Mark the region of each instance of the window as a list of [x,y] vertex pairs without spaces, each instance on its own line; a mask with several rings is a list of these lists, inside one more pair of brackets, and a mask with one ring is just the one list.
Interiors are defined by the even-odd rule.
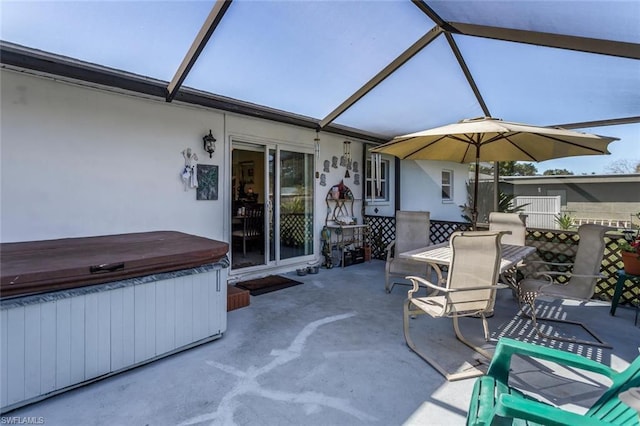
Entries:
[[441,175],[442,183],[441,181],[442,199],[443,202],[453,202],[453,170],[443,170]]
[[380,169],[380,192],[377,196],[375,193],[375,182],[372,176],[372,162],[370,157],[367,160],[365,183],[365,201],[372,202],[389,201],[389,182],[388,178],[389,162],[388,160],[381,160]]

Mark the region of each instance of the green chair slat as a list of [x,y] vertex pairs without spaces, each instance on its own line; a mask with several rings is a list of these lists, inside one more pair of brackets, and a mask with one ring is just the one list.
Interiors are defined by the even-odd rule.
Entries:
[[[510,425],[629,425],[640,425],[638,414],[635,410],[620,401],[617,395],[632,387],[640,386],[640,357],[636,358],[623,372],[617,372],[604,365],[578,355],[529,343],[504,338],[499,341],[487,375],[477,379],[474,386],[467,417],[467,426]],[[513,355],[526,356],[555,362],[559,364],[605,375],[612,380],[612,384],[585,414],[579,414],[561,409],[534,399],[508,384],[511,359]]]

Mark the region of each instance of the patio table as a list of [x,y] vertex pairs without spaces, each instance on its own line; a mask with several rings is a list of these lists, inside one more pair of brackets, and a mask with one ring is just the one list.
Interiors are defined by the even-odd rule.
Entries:
[[[438,283],[443,284],[445,283],[440,266],[449,266],[452,256],[452,250],[448,242],[438,244],[405,252],[399,254],[400,257],[430,264],[435,271],[438,277]],[[524,246],[505,244],[501,244],[502,251],[501,256],[500,272],[502,273],[514,266],[528,256],[536,251],[536,248],[531,246]]]

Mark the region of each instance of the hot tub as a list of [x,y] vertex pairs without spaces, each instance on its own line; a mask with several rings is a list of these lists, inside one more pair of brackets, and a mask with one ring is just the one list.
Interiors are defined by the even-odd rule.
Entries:
[[0,409],[3,413],[13,409],[221,337],[226,330],[226,298],[228,265],[228,243],[171,231],[1,244],[0,325],[0,387]]

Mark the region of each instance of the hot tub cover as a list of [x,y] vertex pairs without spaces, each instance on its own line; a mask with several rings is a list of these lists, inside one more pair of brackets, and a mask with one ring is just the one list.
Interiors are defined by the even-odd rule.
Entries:
[[11,243],[0,244],[0,270],[1,274],[0,297],[5,298],[72,288],[158,273],[180,270],[218,262],[228,253],[228,243],[174,231],[157,231],[151,232]]

